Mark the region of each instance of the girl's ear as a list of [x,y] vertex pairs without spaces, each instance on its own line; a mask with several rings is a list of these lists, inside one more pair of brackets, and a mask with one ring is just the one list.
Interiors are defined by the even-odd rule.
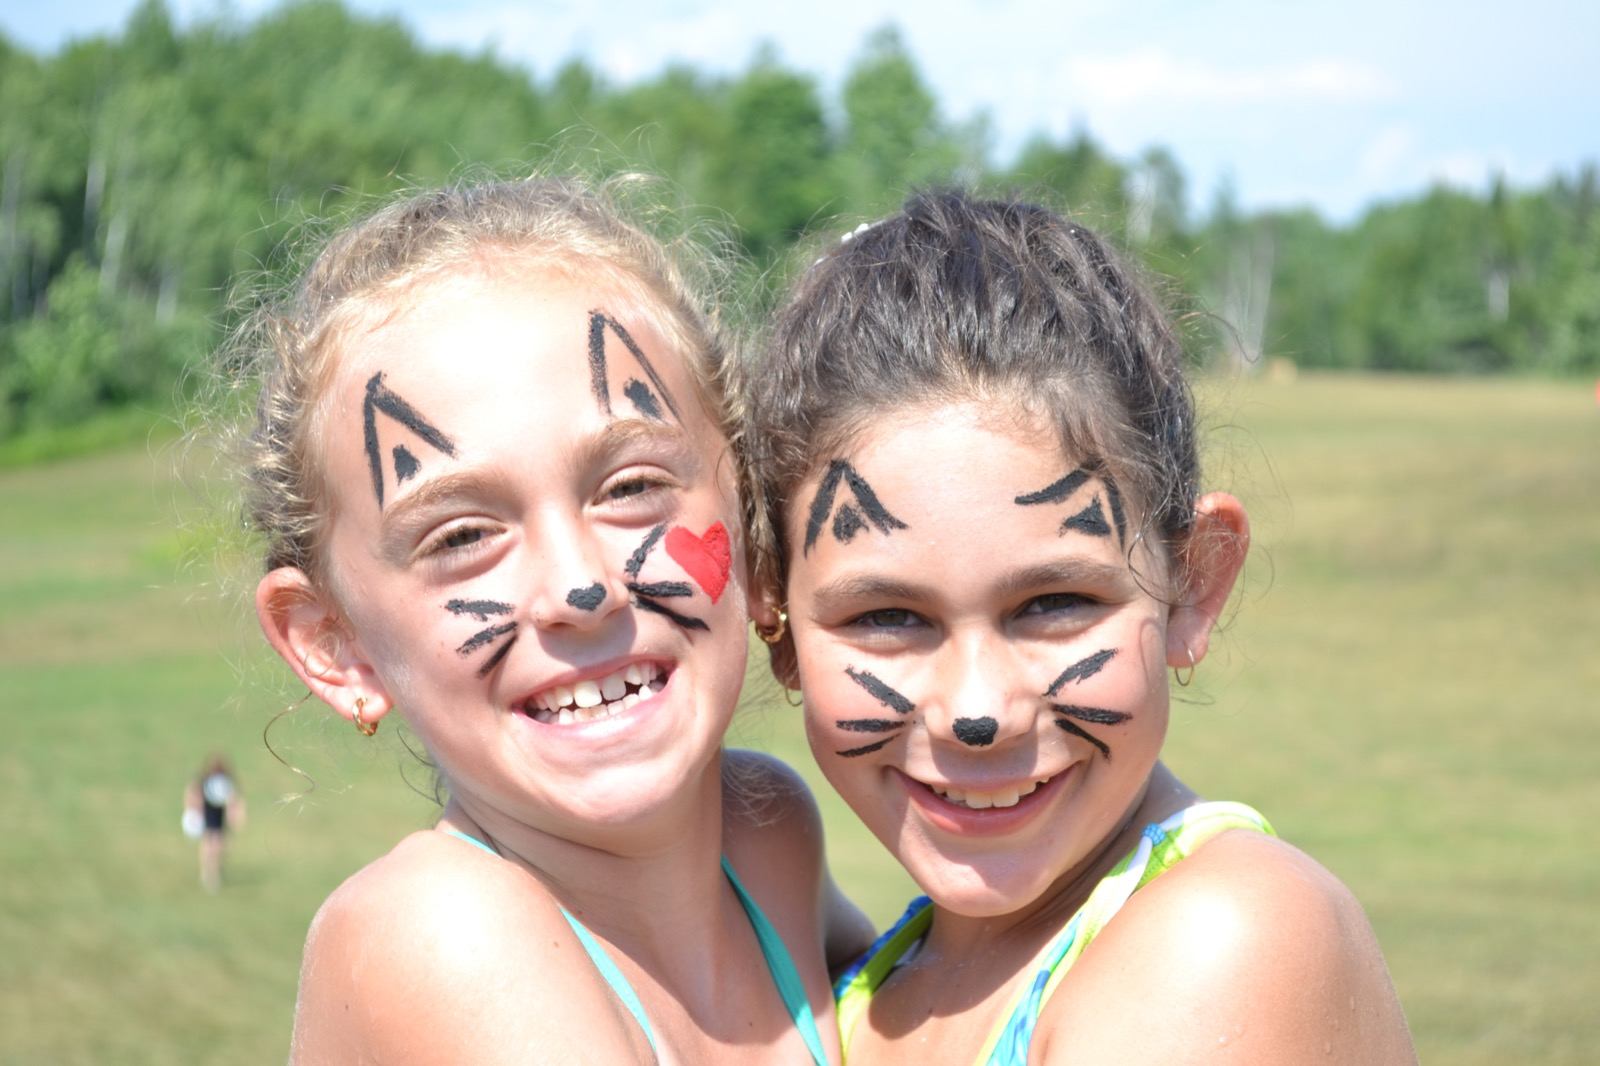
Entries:
[[1194,524],[1178,559],[1184,579],[1182,601],[1170,611],[1167,630],[1167,662],[1172,668],[1185,669],[1204,658],[1208,650],[1210,634],[1232,591],[1248,551],[1250,535],[1248,517],[1241,503],[1228,493],[1210,493],[1198,500]]
[[772,671],[779,683],[789,690],[799,690],[799,678],[792,637],[789,633],[787,615],[778,605],[776,593],[760,587],[753,580],[747,592],[747,607],[758,637],[767,645]]
[[359,704],[364,723],[375,723],[392,708],[392,699],[331,601],[315,587],[305,573],[296,567],[283,567],[270,571],[258,584],[255,597],[258,620],[269,643],[313,694],[341,715],[353,721]]

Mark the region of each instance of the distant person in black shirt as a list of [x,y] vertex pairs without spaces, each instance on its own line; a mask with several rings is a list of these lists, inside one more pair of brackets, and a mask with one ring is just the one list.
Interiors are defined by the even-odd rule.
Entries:
[[245,821],[245,804],[236,780],[225,758],[218,754],[212,756],[186,788],[183,823],[186,834],[200,840],[200,882],[208,892],[216,893],[221,887],[226,834],[229,828],[242,828]]

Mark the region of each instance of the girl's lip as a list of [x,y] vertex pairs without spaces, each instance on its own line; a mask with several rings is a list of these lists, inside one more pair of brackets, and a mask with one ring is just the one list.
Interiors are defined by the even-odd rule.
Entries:
[[1010,833],[1025,825],[1042,812],[1060,790],[1074,769],[1076,764],[1054,774],[1012,806],[974,809],[948,801],[930,786],[897,770],[911,802],[928,822],[944,832],[964,836],[989,836]]

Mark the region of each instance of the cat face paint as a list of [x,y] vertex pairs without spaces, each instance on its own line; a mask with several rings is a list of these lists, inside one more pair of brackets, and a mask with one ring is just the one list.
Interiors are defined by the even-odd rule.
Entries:
[[[1078,722],[1100,726],[1114,726],[1123,724],[1133,717],[1128,712],[1064,703],[1050,703],[1051,710],[1056,714],[1055,724],[1061,729],[1090,743],[1108,760],[1111,754],[1109,746],[1105,741],[1083,729]],[[1065,685],[1081,683],[1097,675],[1116,654],[1116,649],[1105,649],[1069,665],[1044,692],[1046,698],[1054,697]]]
[[[329,413],[318,454],[330,501],[324,543],[330,568],[350,590],[344,652],[378,680],[451,782],[452,795],[577,842],[593,844],[597,824],[623,830],[702,787],[737,701],[746,663],[745,601],[725,520],[738,510],[726,438],[696,402],[690,363],[645,315],[626,311],[639,301],[611,284],[497,262],[493,269],[449,272],[426,281],[340,338],[323,399]],[[606,365],[606,411],[598,402],[589,360],[592,324]]]
[[[378,371],[367,381],[362,409],[364,444],[374,491],[380,509],[384,502],[384,479],[380,455],[378,419],[380,413],[411,432],[419,439],[446,456],[454,457],[456,453],[454,442],[399,396],[384,385],[384,372]],[[392,452],[396,483],[400,484],[414,477],[420,468],[420,463],[414,454],[402,444],[395,446]]]
[[[888,511],[867,481],[846,460],[836,459],[829,464],[811,504],[805,532],[803,554],[809,554],[828,520],[832,516],[831,529],[834,539],[841,544],[850,542],[857,533],[871,526],[886,535],[897,529],[906,529],[906,525]],[[842,483],[845,489],[844,497],[836,511],[833,506]]]
[[[488,648],[494,649],[477,666],[476,677],[486,678],[506,656],[516,642],[518,623],[513,620],[497,622],[477,630],[455,649],[459,656],[470,658]],[[481,622],[489,621],[491,617],[507,616],[514,612],[513,605],[499,601],[451,599],[445,605],[445,609],[453,615],[469,617]]]
[[[1110,473],[1097,473],[1086,468],[1080,467],[1039,490],[1016,496],[1014,502],[1020,506],[1058,505],[1066,502],[1094,479],[1101,486],[1108,504],[1119,544],[1126,544],[1126,518],[1120,491]],[[1070,532],[1095,537],[1110,537],[1113,525],[1108,523],[1098,494],[1066,517],[1058,530],[1063,536]]]
[[[588,339],[588,363],[593,393],[603,413],[609,417],[615,414],[612,398],[614,391],[620,391],[636,415],[655,421],[664,421],[663,404],[675,422],[683,420],[672,394],[651,360],[640,345],[623,325],[603,310],[596,309],[589,312]],[[612,380],[621,377],[620,388],[613,390]]]
[[[871,718],[838,720],[836,725],[840,730],[851,733],[888,733],[897,731],[905,726],[906,720],[915,710],[915,705],[905,696],[868,671],[846,668],[845,674],[876,701],[903,718],[899,719]],[[888,743],[891,736],[871,743],[837,752],[840,756],[853,758],[879,750]]]
[[1133,520],[1102,474],[1041,443],[1053,439],[1048,425],[1018,424],[1012,407],[967,403],[886,413],[854,439],[847,465],[898,523],[887,536],[857,507],[865,524],[848,539],[830,535],[843,502],[860,500],[841,466],[827,466],[795,492],[784,516],[786,541],[801,550],[812,531],[811,550],[792,553],[785,591],[811,748],[830,783],[935,901],[962,914],[981,916],[1015,912],[1061,884],[1119,828],[1143,796],[1159,753],[1167,718],[1165,607],[1144,590],[1160,587],[1163,563],[1128,535]]
[[668,606],[660,600],[694,597],[696,590],[688,583],[674,580],[652,581],[639,580],[641,573],[655,548],[664,541],[666,555],[701,588],[715,606],[730,579],[732,564],[731,546],[725,526],[718,520],[699,535],[682,526],[669,527],[663,523],[651,528],[623,565],[633,603],[640,609],[663,616],[685,630],[707,631],[710,627],[702,620]]

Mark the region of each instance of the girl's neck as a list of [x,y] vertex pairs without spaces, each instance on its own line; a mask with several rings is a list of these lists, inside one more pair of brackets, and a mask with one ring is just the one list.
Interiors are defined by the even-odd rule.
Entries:
[[709,902],[725,890],[720,861],[723,848],[723,790],[720,753],[693,784],[688,784],[643,823],[622,827],[599,827],[582,841],[559,836],[521,823],[452,796],[439,823],[481,840],[507,860],[523,868],[564,908],[591,930],[641,961],[653,955],[673,956],[687,935],[709,944],[719,908]]
[[1144,789],[1112,832],[1078,864],[1035,900],[1005,915],[970,918],[935,905],[934,918],[922,950],[937,958],[969,958],[979,947],[992,952],[997,944],[1014,943],[1019,946],[1042,947],[1081,907],[1100,882],[1135,845],[1146,824],[1160,821],[1197,800],[1197,796],[1158,761]]

